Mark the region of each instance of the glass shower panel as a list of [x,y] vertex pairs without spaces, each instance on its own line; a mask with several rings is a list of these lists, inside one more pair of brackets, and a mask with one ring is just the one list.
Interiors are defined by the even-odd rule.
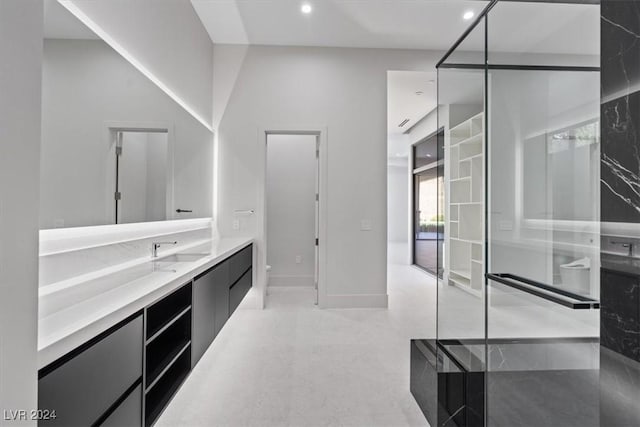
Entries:
[[484,215],[485,91],[485,22],[484,17],[438,68],[438,127],[444,129],[445,164],[445,215],[444,272],[443,279],[438,281],[437,311],[438,399],[438,425],[481,425],[484,419],[485,321],[484,262]]
[[545,66],[581,66],[600,67],[600,8],[591,1],[585,1],[583,5],[579,1],[569,2],[523,2],[501,1],[489,11],[488,54],[488,63],[492,65]]
[[[510,2],[498,2],[488,15],[488,57],[487,212],[487,312],[486,421],[489,426],[599,426],[599,223],[600,139],[599,135],[600,89],[599,72],[590,65],[599,46],[584,46],[599,39],[597,18],[598,7],[593,5]],[[526,20],[514,20],[514,16],[527,16]],[[527,39],[528,27],[535,35]],[[590,19],[586,28],[579,23]]]

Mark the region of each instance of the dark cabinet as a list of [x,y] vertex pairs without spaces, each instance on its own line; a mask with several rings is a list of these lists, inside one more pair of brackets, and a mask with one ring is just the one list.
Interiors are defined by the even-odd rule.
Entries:
[[237,282],[233,284],[229,291],[229,312],[230,316],[234,312],[250,289],[252,285],[252,270],[250,267],[241,277]]
[[40,371],[39,375],[38,406],[42,411],[55,410],[57,418],[39,421],[40,426],[110,426],[129,427],[152,426],[173,396],[252,286],[252,269],[253,247],[249,245],[238,252],[136,314],[126,319]]
[[[142,377],[143,346],[143,318],[141,314],[125,321],[49,366],[42,369],[39,374],[38,391],[38,405],[41,410],[56,410],[56,419],[41,420],[38,425],[71,427],[99,424],[110,413],[118,410],[117,403],[133,385],[140,382]],[[140,416],[136,425],[141,425],[142,417]]]
[[214,321],[215,335],[216,337],[227,321],[230,315],[228,302],[229,300],[229,277],[228,270],[229,265],[228,261],[225,261],[222,266],[226,273],[226,275],[222,275],[224,279],[214,281],[215,290],[214,303]]
[[244,297],[252,285],[252,277],[251,272],[253,256],[253,246],[249,245],[230,257],[195,278],[193,285],[193,320],[192,353],[192,367],[198,362]]
[[222,311],[220,302],[228,299],[228,281],[229,271],[228,266],[228,262],[225,261],[204,273],[196,277],[193,284],[193,309],[192,366],[194,366],[202,356],[226,321],[228,314],[228,306]]
[[146,374],[145,389],[145,426],[151,426],[162,412],[191,370],[192,338],[192,298],[193,294],[192,283],[190,282],[169,295],[163,298],[146,309],[147,320],[145,370]]
[[245,273],[252,266],[253,252],[253,244],[248,246],[232,256],[229,260],[229,287],[233,286]]
[[110,414],[100,426],[103,427],[138,427],[142,425],[142,386],[140,383],[122,402],[113,413]]

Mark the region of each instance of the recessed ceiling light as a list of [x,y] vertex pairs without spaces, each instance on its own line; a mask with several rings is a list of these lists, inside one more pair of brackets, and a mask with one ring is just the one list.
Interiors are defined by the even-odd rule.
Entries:
[[475,14],[473,11],[468,11],[464,13],[463,18],[465,20],[469,20],[473,18]]
[[304,14],[309,14],[312,12],[312,8],[311,4],[307,3],[303,3],[301,7],[301,12]]
[[432,84],[435,83],[435,80],[431,79],[432,80],[428,80],[428,83]]
[[423,95],[424,92],[422,91],[416,91],[415,94],[419,96]]
[[432,157],[432,154],[427,154],[427,157]]

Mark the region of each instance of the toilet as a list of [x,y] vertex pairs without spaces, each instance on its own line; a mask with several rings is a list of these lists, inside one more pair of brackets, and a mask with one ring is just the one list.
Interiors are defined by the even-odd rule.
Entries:
[[589,295],[590,291],[590,259],[586,257],[564,264],[560,265],[560,271],[562,286],[565,290],[582,295]]

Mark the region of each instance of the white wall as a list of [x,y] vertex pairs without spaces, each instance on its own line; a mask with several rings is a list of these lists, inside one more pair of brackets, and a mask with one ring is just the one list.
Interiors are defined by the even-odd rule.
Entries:
[[66,227],[104,224],[113,222],[112,198],[108,195],[112,191],[113,149],[107,130],[107,122],[165,124],[171,126],[173,133],[174,189],[174,207],[194,210],[193,214],[176,214],[175,219],[194,217],[208,217],[212,216],[213,170],[213,133],[209,131],[106,44],[98,40],[45,40],[44,49],[42,112],[42,172],[41,228],[53,228],[55,220],[62,219]]
[[[42,38],[43,5],[41,0],[2,0],[0,4],[0,57],[5,58],[0,64],[0,161],[0,412],[20,409],[29,410],[37,408],[37,347],[38,225],[41,92]],[[37,425],[35,420],[18,423],[24,425]],[[1,425],[19,424],[2,420]]]
[[[436,52],[401,50],[249,46],[219,128],[220,155],[219,190],[219,226],[222,234],[257,236],[264,213],[262,207],[257,205],[264,182],[264,141],[257,130],[290,126],[326,127],[328,180],[327,185],[327,241],[320,243],[326,245],[325,288],[319,295],[321,305],[331,307],[386,307],[387,177],[386,83],[388,70],[431,70],[440,55]],[[256,209],[256,215],[241,218],[241,230],[233,230],[234,209]],[[371,231],[361,230],[361,220],[371,221]],[[264,286],[263,271],[258,271],[258,287]],[[257,239],[258,254],[264,251],[263,242]]]
[[[272,267],[269,286],[314,286],[315,251],[315,219],[316,215],[315,200],[317,170],[315,153],[316,149],[316,135],[269,135],[267,141],[267,263]],[[300,257],[300,263],[297,262],[296,257]]]
[[411,191],[408,180],[409,168],[407,158],[400,158],[388,164],[388,198],[387,202],[388,206],[388,228],[387,233],[389,242],[403,243],[407,243],[409,239],[408,231],[409,223],[409,199]]
[[410,145],[413,145],[419,142],[423,139],[432,134],[438,129],[438,118],[437,109],[434,109],[425,116],[410,129],[408,133],[407,133]]
[[[407,133],[389,138],[388,181],[388,237],[390,252],[388,256],[389,262],[399,264],[413,264],[413,217],[412,213],[413,207],[413,145],[417,143],[437,130],[437,112],[435,108],[414,125]],[[402,157],[394,157],[394,153],[406,155]]]
[[119,0],[98,1],[92,0],[70,0],[73,4],[98,25],[116,42],[159,79],[207,122],[211,125],[212,111],[212,93],[213,45],[199,18],[188,0]]

